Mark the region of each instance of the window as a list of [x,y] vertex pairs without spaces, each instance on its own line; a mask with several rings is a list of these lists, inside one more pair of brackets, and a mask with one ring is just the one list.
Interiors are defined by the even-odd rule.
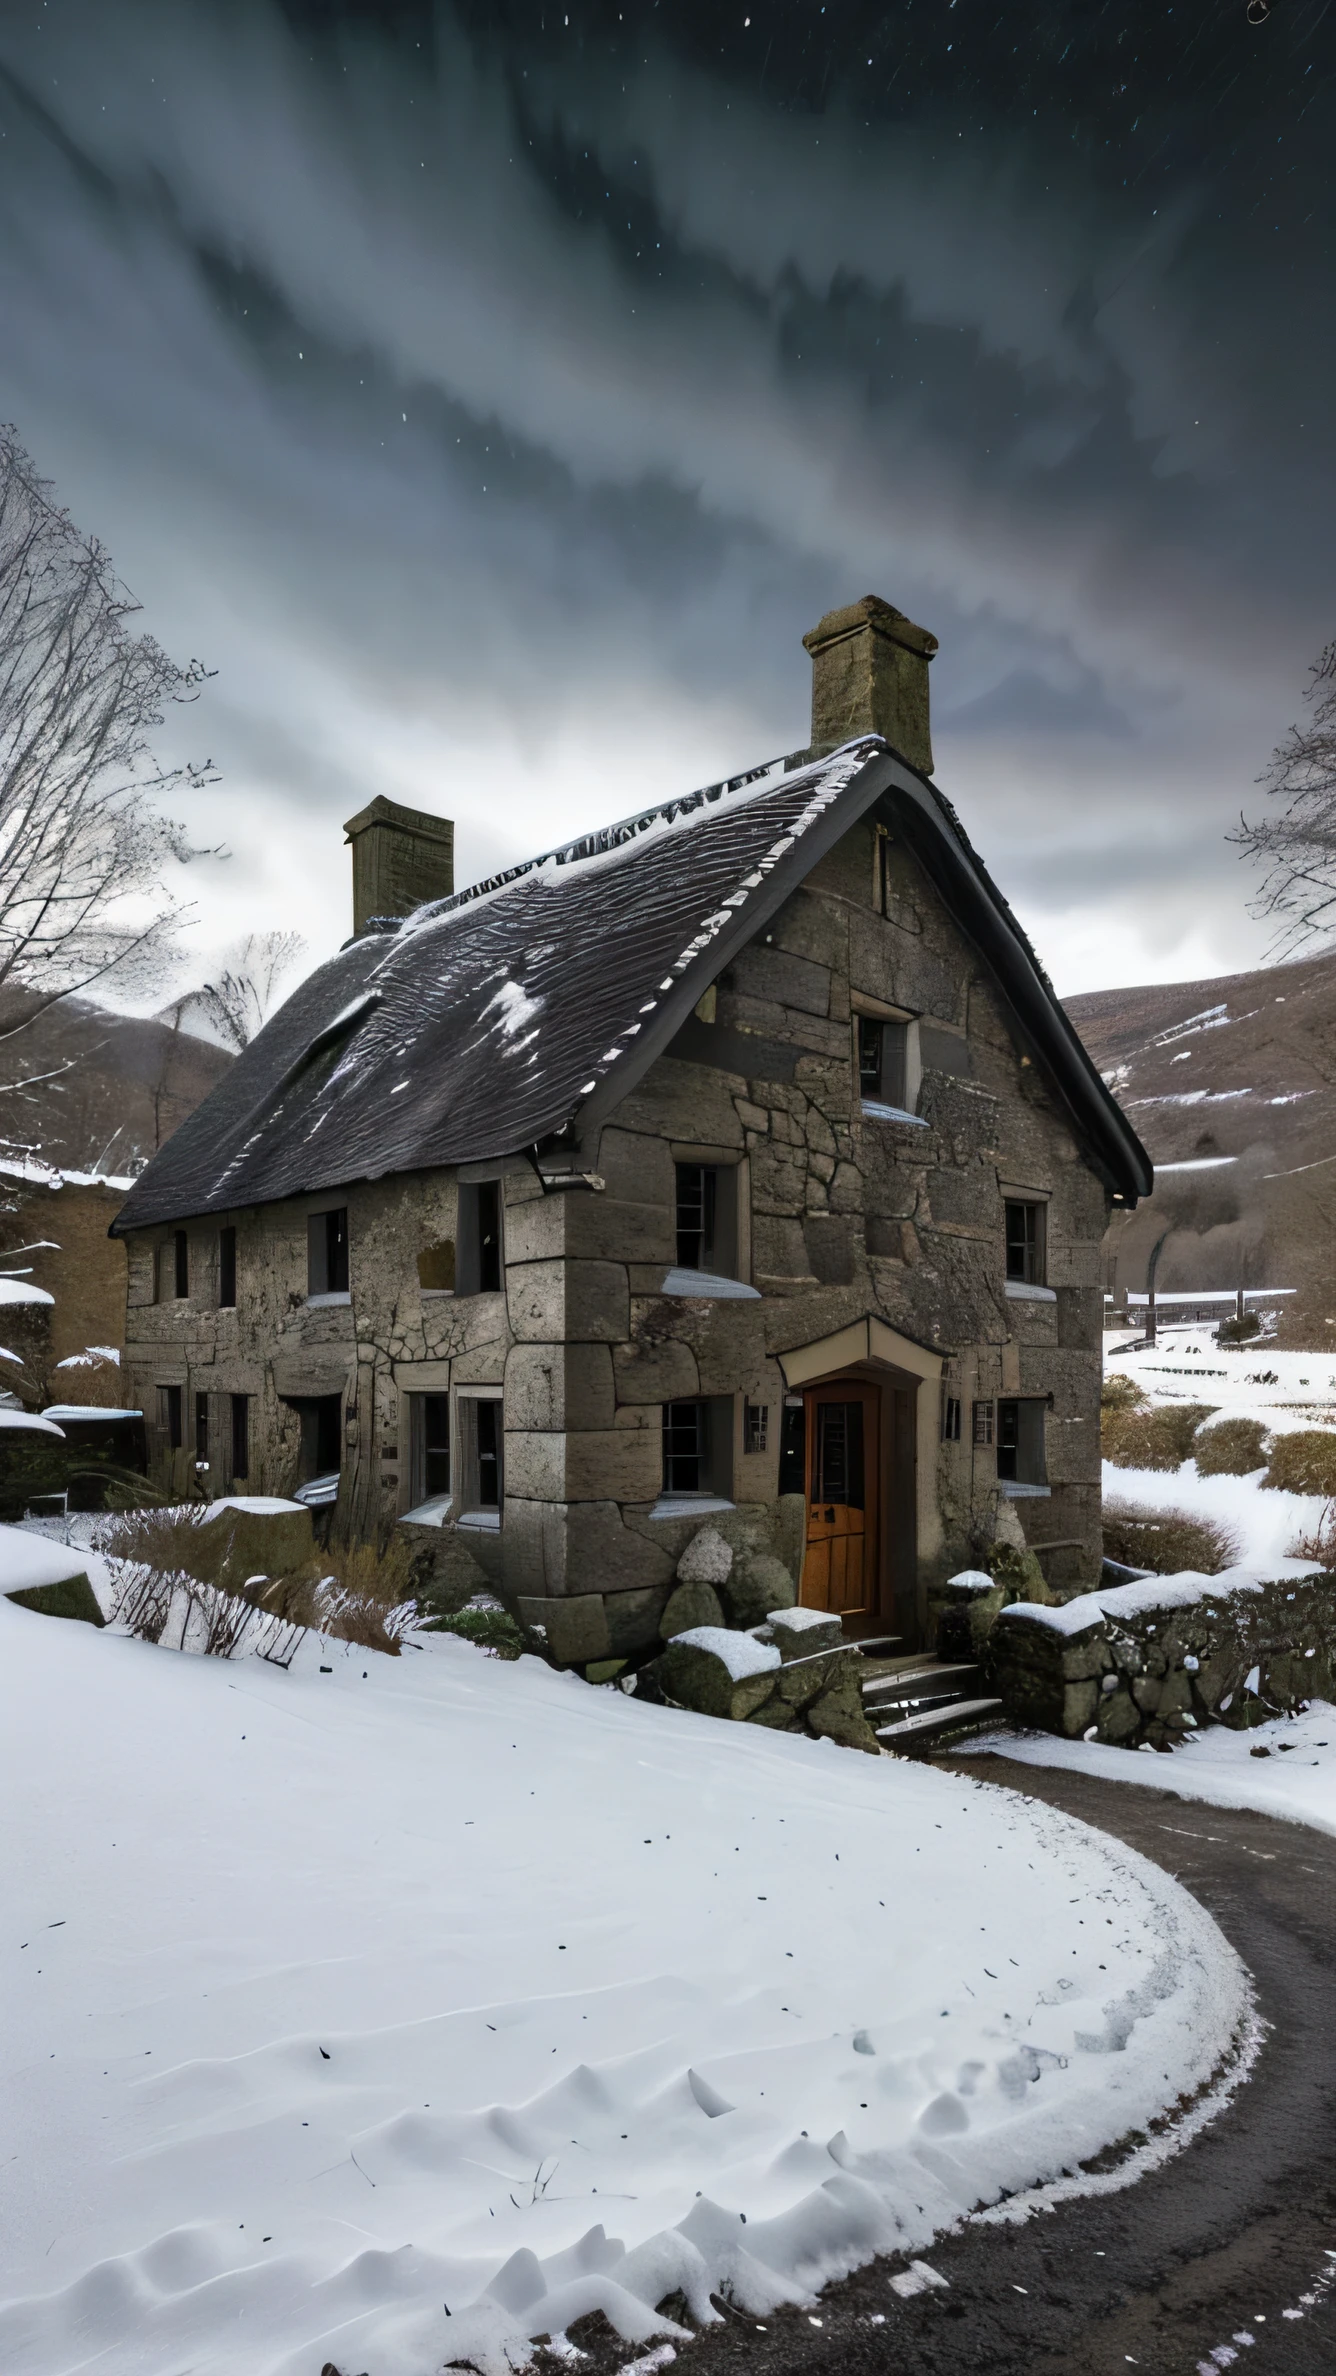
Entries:
[[195,1398],[195,1457],[197,1465],[203,1469],[209,1466],[209,1413],[208,1396],[206,1392],[197,1392]]
[[230,1225],[220,1229],[218,1247],[218,1303],[220,1308],[234,1308],[236,1304],[236,1229]]
[[455,1284],[458,1294],[497,1293],[503,1285],[502,1214],[501,1182],[491,1181],[459,1183],[459,1218]]
[[748,1400],[744,1401],[744,1448],[748,1455],[765,1454],[768,1445],[769,1406]]
[[181,1449],[183,1441],[183,1389],[179,1384],[159,1386],[159,1423],[169,1450],[174,1452]]
[[997,1406],[997,1472],[1000,1481],[1040,1486],[1047,1485],[1045,1450],[1045,1416],[1047,1405],[1045,1399],[1029,1397],[1000,1400]]
[[249,1475],[249,1399],[247,1395],[233,1393],[230,1398],[231,1420],[231,1473],[234,1481],[246,1480]]
[[458,1406],[463,1470],[462,1511],[499,1515],[503,1498],[503,1407],[500,1400],[460,1396]]
[[700,1495],[726,1500],[731,1496],[733,1405],[732,1397],[713,1397],[665,1404],[663,1411],[663,1491],[671,1496]]
[[415,1395],[411,1403],[412,1489],[415,1502],[449,1496],[451,1489],[450,1407],[448,1395]]
[[456,1284],[456,1251],[454,1239],[446,1239],[428,1245],[420,1249],[417,1260],[419,1285],[422,1292],[437,1293],[453,1292]]
[[1005,1276],[1008,1281],[1036,1285],[1045,1284],[1045,1207],[1040,1203],[1006,1200],[1004,1204],[1006,1260]]
[[905,1110],[907,1027],[904,1023],[861,1015],[857,1019],[859,1083],[860,1097],[865,1102]]
[[189,1252],[187,1231],[177,1230],[158,1248],[157,1300],[162,1302],[189,1298]]
[[349,1268],[347,1208],[338,1208],[308,1215],[308,1294],[312,1296],[330,1294],[346,1295],[349,1291]]
[[738,1168],[680,1161],[676,1166],[676,1266],[718,1276],[734,1276],[737,1262],[737,1212]]
[[946,1442],[959,1442],[961,1437],[961,1403],[958,1397],[946,1395],[943,1402],[942,1427],[942,1440]]
[[805,1406],[801,1395],[786,1396],[782,1414],[780,1449],[779,1494],[806,1494],[806,1429]]
[[985,1448],[994,1445],[994,1406],[991,1400],[975,1400],[973,1407],[973,1442],[976,1447]]

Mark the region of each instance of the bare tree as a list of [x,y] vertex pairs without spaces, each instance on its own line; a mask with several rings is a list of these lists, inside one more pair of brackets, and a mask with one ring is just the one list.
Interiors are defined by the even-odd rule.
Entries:
[[1251,823],[1241,817],[1239,831],[1230,838],[1267,870],[1251,912],[1277,920],[1278,932],[1273,954],[1288,953],[1306,941],[1336,934],[1336,643],[1329,643],[1312,669],[1305,699],[1312,706],[1306,724],[1291,726],[1258,781],[1265,785],[1270,798],[1284,803],[1280,812]]
[[0,1039],[24,1029],[54,1002],[99,984],[139,990],[156,977],[183,912],[161,882],[168,861],[197,857],[182,826],[161,815],[150,796],[179,784],[197,787],[215,780],[209,765],[160,769],[151,761],[151,732],[163,722],[166,703],[192,699],[207,673],[197,661],[181,669],[150,636],[133,634],[126,623],[138,607],[115,575],[105,548],[79,531],[39,476],[12,429],[0,425],[0,995],[8,1011]]
[[306,949],[304,937],[295,931],[272,930],[247,936],[226,953],[225,965],[216,978],[183,995],[163,1014],[175,1030],[191,1014],[217,1040],[239,1054],[259,1032],[279,1002],[279,986]]

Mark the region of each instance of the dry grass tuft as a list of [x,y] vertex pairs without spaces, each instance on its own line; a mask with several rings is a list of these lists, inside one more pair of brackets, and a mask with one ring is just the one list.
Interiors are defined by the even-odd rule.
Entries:
[[1336,1574],[1336,1502],[1329,1502],[1317,1526],[1310,1532],[1301,1534],[1290,1548],[1289,1557],[1310,1562]]
[[1102,1417],[1102,1456],[1117,1466],[1167,1471],[1176,1469],[1193,1454],[1195,1432],[1204,1419],[1212,1415],[1213,1405],[1176,1404],[1144,1409],[1122,1406],[1104,1410]]
[[237,1584],[222,1572],[231,1547],[223,1528],[202,1535],[207,1513],[203,1504],[123,1512],[105,1520],[97,1532],[97,1546],[120,1570],[117,1615],[143,1638],[158,1641],[170,1615],[174,1627],[182,1607],[181,1594],[190,1594],[209,1638],[199,1645],[213,1654],[231,1656],[257,1610],[286,1634],[306,1628],[388,1655],[399,1655],[402,1637],[417,1620],[409,1551],[396,1542],[383,1555],[370,1543],[329,1545],[303,1572],[270,1580],[262,1576]]
[[1198,1475],[1247,1475],[1267,1466],[1268,1431],[1260,1421],[1236,1416],[1202,1428],[1194,1440],[1192,1449]]
[[1264,1488],[1336,1497],[1336,1432],[1306,1428],[1281,1434],[1274,1439],[1267,1474],[1262,1482]]
[[308,1626],[363,1647],[398,1656],[403,1635],[416,1621],[411,1555],[404,1543],[394,1540],[383,1554],[371,1543],[332,1543],[319,1553],[317,1562],[299,1575],[279,1580],[259,1592],[259,1603],[291,1623]]
[[1236,1563],[1240,1554],[1238,1540],[1223,1526],[1174,1509],[1156,1511],[1132,1505],[1106,1502],[1103,1514],[1103,1540],[1105,1557],[1162,1575],[1188,1571],[1213,1575]]
[[220,1566],[228,1547],[217,1530],[211,1540],[201,1534],[206,1514],[205,1504],[173,1505],[132,1509],[107,1516],[95,1530],[95,1546],[110,1559],[172,1575],[185,1575],[210,1584],[221,1583]]

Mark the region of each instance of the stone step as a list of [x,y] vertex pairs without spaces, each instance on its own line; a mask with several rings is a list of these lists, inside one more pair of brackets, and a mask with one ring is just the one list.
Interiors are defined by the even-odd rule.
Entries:
[[890,1748],[908,1747],[925,1738],[947,1731],[976,1725],[1001,1712],[1003,1704],[1000,1698],[981,1697],[954,1701],[916,1713],[893,1724],[875,1727],[878,1741]]
[[935,1700],[948,1697],[960,1698],[981,1681],[981,1670],[975,1662],[926,1661],[896,1672],[870,1678],[862,1683],[862,1696],[866,1707],[879,1709],[898,1702]]

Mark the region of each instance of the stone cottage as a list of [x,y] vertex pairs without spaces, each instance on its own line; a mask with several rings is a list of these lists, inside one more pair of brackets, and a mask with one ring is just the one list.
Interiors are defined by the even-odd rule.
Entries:
[[652,1640],[678,1557],[705,1521],[785,1562],[806,1605],[840,1612],[847,1632],[924,1639],[928,1590],[998,1537],[1032,1545],[1059,1595],[1093,1583],[1100,1560],[1100,1248],[1110,1211],[1150,1192],[1149,1159],[1079,1043],[1031,947],[932,777],[927,677],[936,639],[870,596],[827,617],[804,639],[814,667],[812,749],[695,792],[455,892],[449,824],[378,799],[353,819],[354,937],[299,989],[143,1173],[115,1223],[128,1251],[127,1360],[164,1484],[330,1496],[355,1532],[434,1528],[442,1560],[470,1558],[570,1661],[628,1653]]

